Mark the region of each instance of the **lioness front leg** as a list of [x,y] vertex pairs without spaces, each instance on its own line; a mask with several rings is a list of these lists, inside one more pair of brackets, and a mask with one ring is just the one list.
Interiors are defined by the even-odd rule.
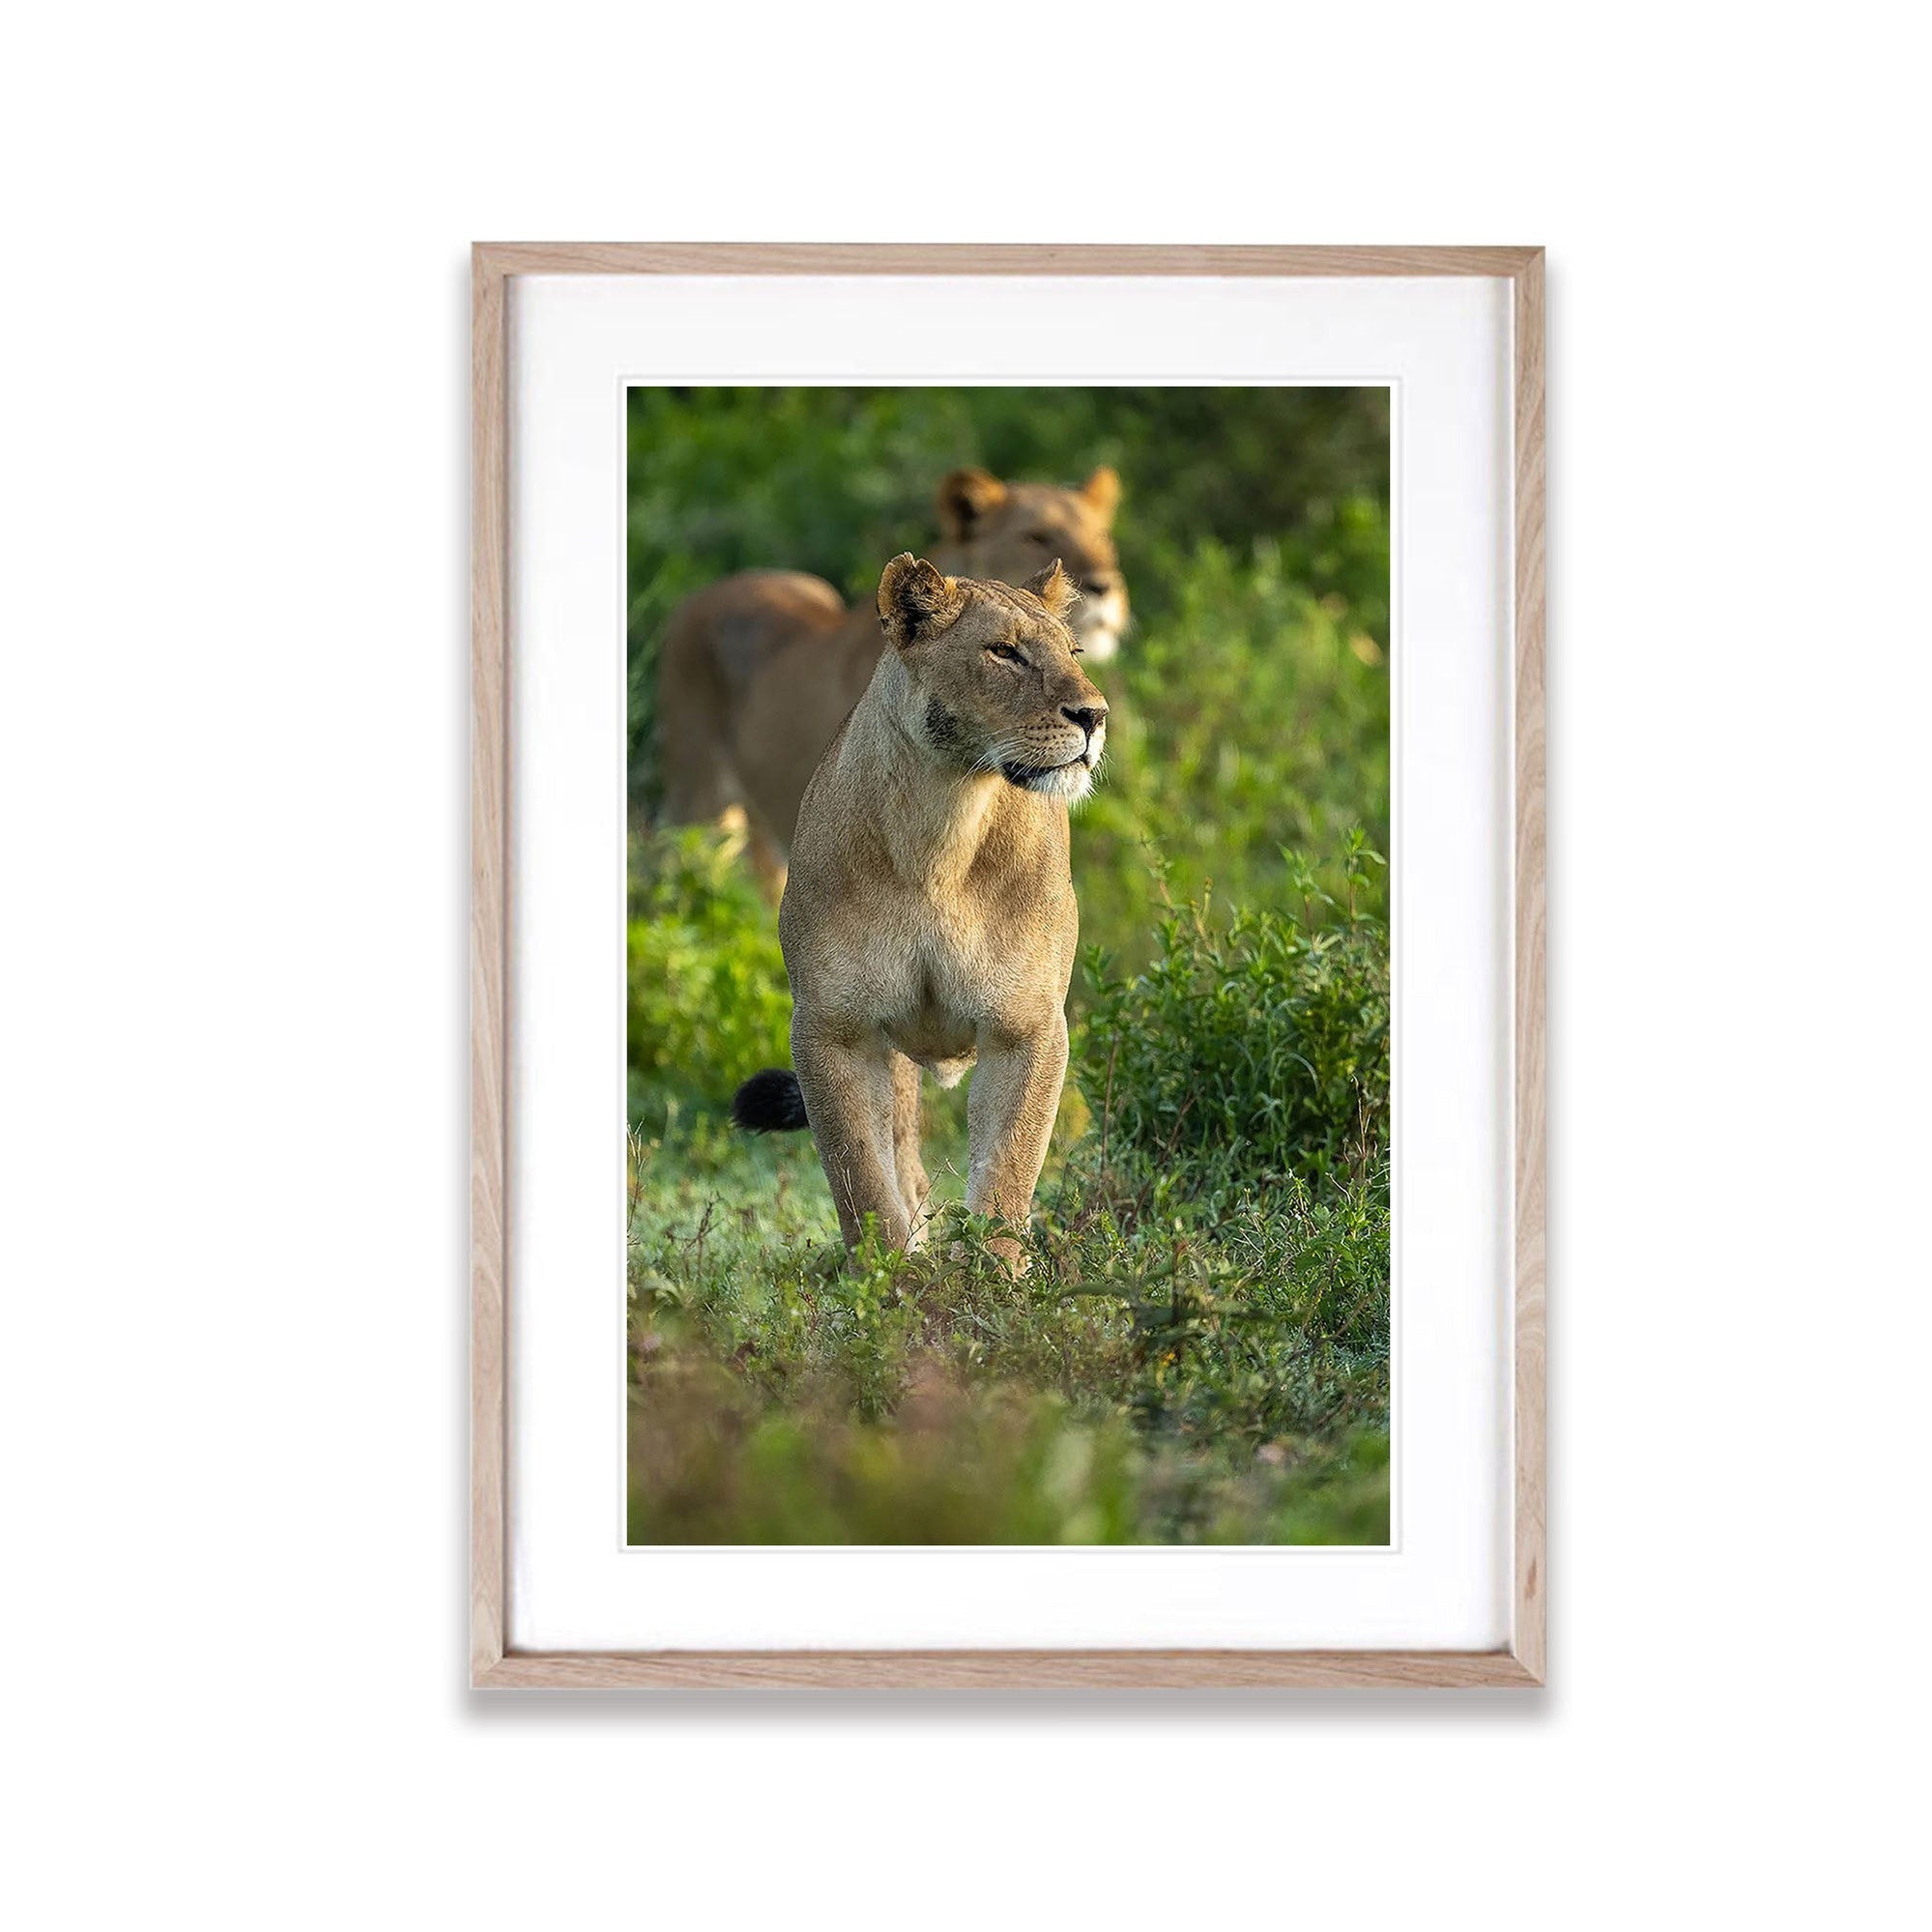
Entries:
[[[1060,1099],[1069,1054],[1064,1015],[1055,1011],[1050,1025],[1035,1034],[1004,1040],[982,1038],[968,1094],[969,1165],[966,1205],[972,1212],[996,1218],[1018,1230],[1025,1227]],[[989,1243],[1013,1274],[1024,1273],[1027,1263],[1017,1235],[998,1235]]]
[[921,1158],[920,1066],[904,1054],[895,1053],[892,1057],[894,1099],[893,1155],[898,1191],[909,1225],[908,1249],[922,1246],[928,1219],[927,1206],[931,1185]]
[[879,1235],[889,1247],[905,1248],[911,1225],[900,1197],[894,1164],[895,1093],[889,1050],[865,1044],[847,1046],[793,1024],[793,1063],[817,1150],[835,1203],[848,1249],[857,1247],[866,1215],[875,1215]]

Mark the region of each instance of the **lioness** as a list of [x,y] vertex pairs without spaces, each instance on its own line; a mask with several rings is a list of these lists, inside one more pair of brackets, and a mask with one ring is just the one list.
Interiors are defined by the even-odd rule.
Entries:
[[[1068,1053],[1064,1010],[1080,923],[1069,872],[1069,805],[1087,795],[1104,745],[1108,706],[1076,661],[1080,647],[1066,620],[1076,592],[1057,560],[1020,589],[949,576],[906,553],[885,566],[877,598],[888,647],[805,791],[779,928],[794,1003],[792,1073],[764,1071],[737,1089],[733,1117],[756,1132],[810,1125],[850,1247],[869,1213],[890,1245],[918,1244],[930,1189],[920,1156],[919,1068],[950,1087],[977,1060],[968,1099],[967,1207],[1017,1228],[1025,1225],[1061,1092]],[[1011,1270],[1024,1266],[1020,1240],[1006,1232],[992,1243]]]
[[[665,787],[662,816],[667,823],[704,822],[740,807],[748,818],[753,861],[774,898],[783,886],[783,868],[806,785],[844,718],[866,688],[881,648],[876,616],[862,606],[849,611],[832,586],[803,573],[769,570],[738,573],[691,595],[672,613],[659,668],[658,715]],[[936,505],[944,541],[933,553],[938,568],[970,578],[1018,583],[1057,558],[1081,595],[1072,624],[1086,652],[1098,662],[1112,656],[1128,619],[1128,598],[1110,531],[1121,489],[1114,471],[1101,467],[1077,491],[1033,483],[1006,483],[976,468],[955,471],[939,486]]]

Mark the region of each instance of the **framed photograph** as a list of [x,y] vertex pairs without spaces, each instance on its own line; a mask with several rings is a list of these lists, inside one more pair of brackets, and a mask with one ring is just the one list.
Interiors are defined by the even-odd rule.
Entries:
[[1533,248],[485,245],[474,250],[473,1682],[485,1686],[1536,1686],[1544,1680],[1543,251]]

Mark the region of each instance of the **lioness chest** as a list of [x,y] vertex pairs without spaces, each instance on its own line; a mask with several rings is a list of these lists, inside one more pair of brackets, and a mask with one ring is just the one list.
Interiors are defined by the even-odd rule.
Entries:
[[958,904],[908,891],[883,894],[872,904],[865,929],[840,932],[819,953],[823,1002],[854,1029],[873,1033],[950,1085],[973,1063],[983,1033],[1010,1034],[1036,1024],[1064,1002],[1068,975],[1056,904],[1048,922],[1021,908]]
[[889,908],[888,930],[879,936],[878,1025],[891,1045],[949,1085],[973,1062],[981,1029],[1003,1023],[1019,1007],[1029,1005],[1029,984],[1045,962],[1029,955],[1007,920],[908,894]]

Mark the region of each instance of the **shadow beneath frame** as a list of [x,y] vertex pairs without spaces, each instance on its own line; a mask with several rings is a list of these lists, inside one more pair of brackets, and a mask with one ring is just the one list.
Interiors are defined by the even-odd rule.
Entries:
[[1554,1720],[1558,1706],[1548,1688],[1453,1690],[1424,1688],[1030,1691],[988,1690],[927,1691],[476,1689],[460,1693],[461,1718],[481,1725],[641,1723],[653,1726],[763,1724],[793,1718],[898,1726],[1038,1720],[1059,1725],[1219,1721],[1232,1725],[1287,1722],[1322,1729],[1426,1720],[1463,1725],[1541,1725]]

